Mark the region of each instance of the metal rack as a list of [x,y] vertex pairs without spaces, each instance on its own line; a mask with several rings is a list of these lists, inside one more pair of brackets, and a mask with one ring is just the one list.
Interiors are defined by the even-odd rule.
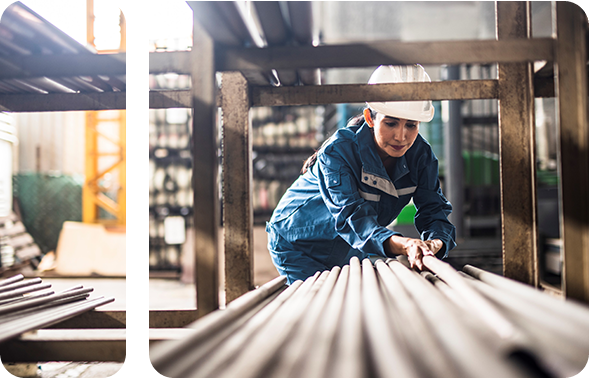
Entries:
[[[216,23],[218,34],[209,34],[195,16],[192,51],[150,54],[150,73],[173,72],[192,75],[192,89],[187,91],[159,91],[150,93],[150,108],[189,107],[193,109],[193,135],[199,135],[195,138],[194,173],[199,179],[194,181],[194,220],[196,235],[195,254],[198,318],[218,308],[218,223],[219,216],[217,178],[217,106],[223,109],[224,174],[233,179],[224,183],[226,296],[229,301],[253,288],[251,184],[252,180],[250,126],[247,113],[251,107],[365,102],[363,101],[499,99],[499,138],[501,189],[501,208],[504,275],[537,287],[543,284],[538,281],[533,97],[557,97],[560,128],[560,161],[562,204],[562,236],[564,241],[563,296],[589,303],[589,210],[586,195],[589,189],[586,48],[587,21],[580,8],[572,3],[556,2],[554,6],[555,38],[531,38],[530,2],[497,2],[496,8],[497,40],[426,42],[405,42],[389,41],[319,46],[298,46],[238,47],[225,44],[216,36],[233,32],[227,22]],[[499,64],[499,78],[495,80],[469,80],[422,83],[368,85],[322,85],[275,87],[253,82],[249,78],[271,70],[292,70],[343,67],[363,67],[384,64],[409,64],[414,63],[429,65],[495,63]],[[533,61],[547,61],[547,67],[553,66],[554,76],[534,76]],[[222,72],[222,87],[218,90],[215,81],[216,72]],[[188,2],[196,14],[202,2]]]

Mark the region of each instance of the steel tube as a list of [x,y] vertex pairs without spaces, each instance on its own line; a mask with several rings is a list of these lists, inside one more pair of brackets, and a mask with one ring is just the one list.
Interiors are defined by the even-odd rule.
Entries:
[[[260,375],[274,355],[273,351],[275,351],[284,346],[286,341],[292,336],[304,311],[308,309],[310,303],[320,289],[324,284],[330,272],[324,270],[314,282],[308,293],[294,297],[280,307],[274,316],[254,335],[247,345],[238,356],[236,356],[230,365],[216,376],[220,378],[232,378],[238,376],[245,378],[255,377]],[[259,353],[265,350],[265,353]]]
[[338,335],[333,353],[333,362],[326,376],[327,378],[348,376],[361,378],[366,376],[366,370],[362,359],[357,357],[364,354],[365,346],[363,341],[362,320],[362,312],[359,304],[361,303],[361,271],[360,262],[357,257],[353,257],[350,261],[350,273],[344,302],[344,306],[340,324],[338,328]]
[[[49,284],[37,284],[32,286],[28,287],[21,288],[4,293],[0,294],[0,300],[8,299],[21,296],[21,295],[29,293],[36,291],[43,290],[51,287],[51,285]],[[2,313],[1,310],[0,308],[0,313]]]
[[10,284],[4,285],[0,285],[0,293],[17,289],[41,283],[42,280],[39,278],[35,278],[33,279],[21,282],[17,282]]
[[304,359],[297,368],[293,375],[300,378],[322,378],[326,376],[331,362],[330,354],[330,350],[336,346],[335,339],[336,341],[338,327],[341,321],[345,295],[349,277],[350,265],[345,265],[341,270],[335,287],[329,298],[316,331],[315,342],[308,346],[309,350]]
[[280,378],[290,377],[296,375],[296,370],[299,370],[301,366],[299,362],[303,359],[310,344],[315,344],[315,336],[318,329],[318,324],[323,314],[324,309],[339,277],[341,269],[339,266],[335,266],[330,272],[326,280],[308,306],[307,310],[301,315],[295,334],[288,341],[285,346],[277,351],[276,362],[265,375]]
[[470,287],[464,280],[449,264],[442,261],[433,256],[424,256],[423,260],[423,264],[442,279],[468,302],[470,308],[477,312],[478,316],[486,323],[488,327],[496,332],[499,337],[506,340],[517,338],[517,333],[515,327],[503,316],[489,302]]
[[304,281],[296,281],[292,284],[272,302],[264,308],[255,316],[227,342],[221,344],[217,351],[217,353],[201,363],[198,367],[188,374],[187,377],[209,377],[214,376],[228,364],[230,364],[231,359],[241,351],[252,337],[267,323],[286,302],[306,294],[320,274],[316,275]]
[[362,297],[363,323],[366,334],[367,346],[374,361],[375,369],[378,375],[384,377],[392,377],[397,376],[410,378],[419,376],[409,350],[400,336],[399,323],[394,324],[396,316],[392,314],[388,316],[372,263],[369,259],[363,259],[362,264]]
[[427,370],[426,375],[434,376],[438,373],[442,371],[449,376],[458,378],[462,375],[454,363],[445,352],[443,346],[435,336],[418,307],[398,278],[382,260],[378,260],[375,264],[379,278],[383,285],[383,291],[386,293],[391,306],[395,308],[399,321],[403,326],[404,339],[405,339],[413,356],[418,356],[420,361],[413,361],[423,366]]
[[1,281],[0,282],[0,287],[14,283],[20,281],[24,279],[24,277],[22,274],[18,274],[18,275],[13,276]]
[[181,351],[195,347],[204,342],[216,332],[227,326],[275,292],[285,284],[285,277],[278,277],[257,289],[245,294],[228,305],[225,310],[216,311],[202,318],[200,321],[194,322],[187,326],[195,331],[192,336],[177,343],[163,344],[151,351],[151,361],[154,367],[163,371],[169,368],[171,363],[170,355],[178,355]]
[[482,270],[471,265],[464,265],[463,271],[473,277],[503,292],[507,292],[518,297],[518,300],[524,303],[529,303],[542,309],[541,310],[553,313],[563,321],[568,322],[574,322],[586,328],[589,328],[589,307],[571,300],[565,300],[551,296],[525,284]]
[[559,318],[552,318],[537,308],[522,306],[522,302],[516,297],[512,296],[507,292],[500,291],[478,280],[472,279],[469,283],[495,303],[514,323],[526,336],[526,348],[533,351],[542,366],[556,376],[571,376],[576,374],[585,366],[589,352],[588,342],[584,336],[588,332],[577,329],[572,325],[564,322]]
[[[444,347],[456,362],[463,376],[470,377],[520,377],[524,374],[515,366],[504,360],[497,349],[493,349],[489,343],[483,343],[476,337],[474,331],[465,327],[459,319],[459,313],[450,307],[448,302],[444,301],[441,293],[437,292],[433,286],[423,280],[415,273],[396,261],[390,261],[388,265],[411,295],[425,316],[431,328]],[[462,358],[465,350],[469,351],[469,358]]]
[[52,295],[47,297],[39,298],[21,303],[11,304],[0,306],[0,315],[5,314],[24,309],[47,303],[53,301],[75,296],[81,294],[86,294],[94,290],[91,288],[86,288],[84,289],[80,289],[64,293]]

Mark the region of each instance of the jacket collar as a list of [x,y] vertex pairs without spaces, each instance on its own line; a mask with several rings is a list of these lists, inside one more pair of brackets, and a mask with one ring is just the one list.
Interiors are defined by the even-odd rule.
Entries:
[[[359,146],[359,150],[364,172],[376,175],[385,179],[391,181],[387,173],[382,161],[378,155],[372,130],[365,122],[358,130],[356,133]],[[393,183],[410,172],[405,155],[404,155],[397,159],[393,177],[392,179]]]

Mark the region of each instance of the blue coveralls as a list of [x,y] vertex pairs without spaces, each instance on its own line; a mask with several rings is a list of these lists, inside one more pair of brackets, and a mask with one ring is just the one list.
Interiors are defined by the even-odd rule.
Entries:
[[371,128],[365,123],[360,126],[352,126],[338,130],[318,152],[316,163],[296,180],[281,199],[266,227],[268,234],[268,247],[274,264],[280,274],[286,276],[289,284],[299,279],[303,280],[317,272],[348,264],[350,257],[355,256],[361,259],[374,255],[386,257],[382,242],[391,236],[401,234],[385,228],[393,221],[412,197],[417,210],[414,222],[423,240],[439,239],[445,244],[436,256],[445,258],[455,245],[455,227],[446,219],[453,209],[440,189],[438,174],[438,161],[427,141],[419,134],[412,146],[403,156],[397,159],[392,179],[388,175],[377,152]]

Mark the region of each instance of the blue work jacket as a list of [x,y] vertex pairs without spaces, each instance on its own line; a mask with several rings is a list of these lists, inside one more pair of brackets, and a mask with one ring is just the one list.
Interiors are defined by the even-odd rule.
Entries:
[[383,242],[392,235],[402,235],[387,228],[412,198],[416,208],[415,225],[423,240],[439,239],[445,244],[436,256],[445,258],[450,250],[455,247],[455,227],[446,219],[453,208],[441,191],[438,175],[438,161],[427,141],[420,134],[402,157],[397,158],[393,177],[389,177],[377,152],[372,130],[366,123],[360,126],[351,126],[337,131],[319,150],[316,163],[295,181],[283,196],[266,226],[268,234],[268,246],[274,263],[281,275],[286,275],[289,283],[299,279],[305,279],[316,272],[347,264],[353,255],[361,259],[374,255],[386,257]]

